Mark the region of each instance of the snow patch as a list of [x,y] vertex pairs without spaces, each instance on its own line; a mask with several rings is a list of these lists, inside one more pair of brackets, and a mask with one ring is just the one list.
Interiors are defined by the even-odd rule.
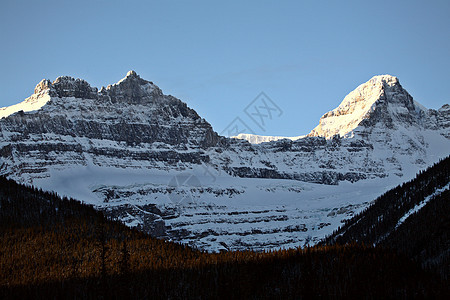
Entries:
[[0,108],[0,119],[3,118],[7,117],[11,115],[20,111],[26,112],[30,112],[35,111],[40,109],[49,102],[51,98],[48,93],[44,93],[37,95],[33,95],[26,99],[22,102],[11,106],[5,107]]
[[447,185],[442,188],[437,190],[432,194],[428,196],[418,204],[407,212],[405,215],[400,218],[394,230],[396,230],[399,226],[405,222],[407,218],[411,216],[412,214],[416,213],[422,209],[432,198],[440,194],[446,190],[450,188],[450,183],[447,184]]

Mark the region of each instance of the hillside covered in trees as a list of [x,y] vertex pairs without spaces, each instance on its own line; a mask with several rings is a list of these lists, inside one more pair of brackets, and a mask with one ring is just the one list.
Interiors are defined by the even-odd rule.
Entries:
[[325,240],[323,244],[334,245],[354,242],[363,243],[367,245],[375,245],[396,250],[406,255],[421,264],[426,269],[439,273],[443,278],[448,279],[450,274],[450,194],[449,186],[450,180],[450,156],[424,171],[419,173],[416,178],[393,189],[376,199],[372,205],[354,217]]
[[60,298],[64,297],[91,298],[118,298],[122,297],[145,298],[299,298],[323,297],[332,298],[356,297],[361,298],[407,298],[422,297],[445,298],[449,292],[446,283],[439,278],[421,269],[419,265],[402,255],[376,247],[351,244],[343,246],[326,246],[261,253],[248,251],[240,252],[206,253],[181,245],[153,238],[141,232],[126,227],[120,223],[108,220],[99,212],[72,199],[61,199],[56,195],[18,184],[0,176],[0,298]]

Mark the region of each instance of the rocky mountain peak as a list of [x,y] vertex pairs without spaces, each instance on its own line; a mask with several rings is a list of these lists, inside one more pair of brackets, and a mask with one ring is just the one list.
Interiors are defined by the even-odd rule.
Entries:
[[397,77],[395,76],[390,75],[386,74],[387,75],[378,75],[371,78],[366,84],[378,85],[382,85],[384,87],[390,87],[399,84],[399,81]]
[[442,131],[442,135],[450,139],[450,105],[445,103],[442,107],[437,110],[432,109],[428,110],[427,114],[429,118],[428,122],[427,124],[429,128],[433,129],[437,129]]
[[68,76],[60,76],[52,83],[50,91],[50,96],[55,97],[63,98],[64,97],[70,97],[86,99],[97,99],[97,88],[91,87],[89,83],[82,79],[76,78],[78,79]]
[[130,70],[129,72],[128,70],[126,77],[139,77],[139,76],[134,70]]
[[34,90],[34,94],[39,94],[43,91],[48,90],[50,89],[52,84],[50,80],[46,79],[42,79],[36,86]]
[[35,97],[45,91],[48,91],[48,94],[52,97],[56,97],[60,98],[67,97],[71,97],[89,99],[97,99],[97,88],[91,87],[89,83],[84,80],[78,78],[76,79],[72,77],[68,76],[59,76],[56,80],[52,82],[48,79],[44,79],[36,85],[34,92]]
[[163,96],[161,89],[151,82],[141,78],[135,71],[132,70],[127,73],[125,77],[116,83],[108,86],[107,88],[102,87],[99,93],[97,88],[93,87],[85,80],[68,76],[61,76],[52,82],[47,79],[43,79],[36,87],[34,91],[34,97],[40,96],[43,92],[47,92],[52,98],[59,98],[72,97],[82,99],[97,99],[103,101],[110,101],[114,103],[143,104],[152,103]]
[[416,105],[412,98],[407,91],[403,89],[397,77],[389,75],[380,75],[373,77],[365,83],[358,86],[355,90],[348,94],[337,108],[323,115],[319,122],[319,125],[311,131],[310,136],[321,136],[330,138],[337,134],[342,137],[350,134],[359,126],[372,127],[379,123],[388,128],[396,127],[396,123],[400,122],[408,126],[420,123],[420,119],[423,112],[419,105]]
[[109,85],[107,89],[111,89],[114,86],[122,86],[133,85],[137,86],[149,84],[149,83],[153,85],[153,83],[144,79],[141,78],[135,71],[131,70],[127,72],[126,76],[117,82],[117,83]]
[[444,104],[440,109],[439,107],[439,111],[443,113],[448,113],[446,114],[450,113],[450,105],[448,104]]
[[127,74],[124,78],[115,84],[109,85],[106,89],[108,94],[110,98],[113,103],[120,102],[124,102],[132,104],[142,104],[152,102],[157,99],[163,96],[161,89],[152,82],[142,79],[135,71],[131,70]]
[[[99,91],[84,80],[66,76],[58,77],[55,81],[43,80],[36,86],[34,94],[21,103],[4,108],[0,108],[0,118],[5,118],[4,123],[11,131],[40,135],[44,133],[51,133],[56,135],[75,136],[82,138],[105,139],[115,142],[126,142],[133,145],[155,143],[164,143],[170,145],[190,145],[197,148],[215,145],[219,139],[209,123],[201,119],[195,111],[188,107],[186,103],[172,96],[163,94],[160,88],[149,81],[142,79],[135,71],[130,71],[122,80]],[[26,118],[27,122],[15,122]],[[34,112],[29,114],[22,114],[26,112]]]

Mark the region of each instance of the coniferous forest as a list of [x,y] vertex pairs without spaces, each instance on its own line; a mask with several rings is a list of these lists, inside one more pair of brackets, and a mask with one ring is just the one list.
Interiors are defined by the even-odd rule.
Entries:
[[[53,298],[117,298],[168,299],[188,298],[201,299],[220,298],[225,299],[248,298],[252,299],[271,298],[303,299],[318,298],[365,298],[370,299],[393,298],[449,298],[448,281],[439,268],[429,269],[424,262],[420,248],[432,251],[446,243],[448,248],[448,192],[443,196],[444,201],[430,201],[434,206],[425,205],[431,217],[408,218],[381,246],[374,247],[372,239],[362,239],[360,231],[350,236],[349,230],[340,229],[339,233],[346,232],[338,238],[330,237],[325,245],[306,248],[257,253],[251,251],[212,253],[206,253],[181,245],[154,238],[106,218],[92,207],[71,199],[62,199],[55,194],[18,184],[0,176],[0,299]],[[428,171],[418,175],[420,183],[413,181],[387,193],[392,201],[409,191],[413,194],[418,194],[432,184],[442,186],[446,184],[439,175],[426,175]],[[448,159],[433,167],[431,173],[446,173],[448,183]],[[436,230],[436,241],[429,244],[422,242],[422,235],[429,235]],[[388,204],[383,204],[380,210],[396,210]],[[385,195],[370,208],[357,218],[375,208]],[[434,190],[430,186],[430,192],[425,191],[419,197],[425,197]],[[431,264],[437,261],[443,266],[439,259],[427,260]],[[444,218],[442,224],[435,222],[437,218]],[[340,241],[341,236],[350,238]],[[403,229],[410,222],[416,222]]]
[[[450,181],[450,156],[424,171],[419,173],[414,179],[399,186],[387,192],[374,201],[372,205],[354,217],[325,240],[322,244],[334,245],[355,242],[371,245],[375,244],[385,248],[393,249],[408,256],[428,270],[438,274],[448,281],[450,274],[450,192],[448,185]],[[402,217],[409,212],[409,217],[403,221]],[[425,204],[419,211],[413,209],[419,206]]]

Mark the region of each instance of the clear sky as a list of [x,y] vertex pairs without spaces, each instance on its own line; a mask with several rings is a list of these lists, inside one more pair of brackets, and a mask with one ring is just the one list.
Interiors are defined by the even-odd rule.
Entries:
[[[99,87],[118,82],[131,68],[145,79],[153,81],[166,93],[180,98],[212,124],[219,133],[238,116],[257,134],[294,136],[309,133],[324,113],[338,106],[346,94],[376,74],[394,74],[415,99],[429,108],[437,108],[450,101],[450,1],[241,1],[119,1],[109,0],[45,1],[1,0],[0,13],[0,107],[18,103],[33,93],[34,86],[43,78],[53,80],[62,74],[85,79],[94,86]],[[261,128],[252,123],[243,110],[262,90],[281,109],[281,116],[276,115]]]

